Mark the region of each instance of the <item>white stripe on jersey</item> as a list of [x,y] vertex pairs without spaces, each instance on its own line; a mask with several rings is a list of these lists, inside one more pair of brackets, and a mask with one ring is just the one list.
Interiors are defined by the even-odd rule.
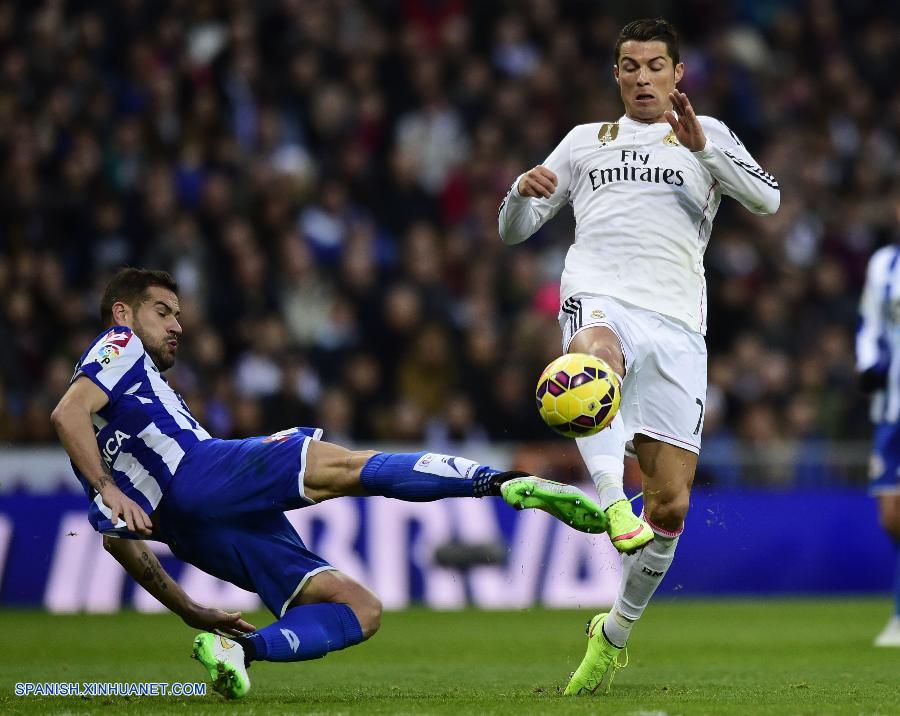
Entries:
[[[141,385],[141,383],[137,383],[123,393],[126,395],[134,395]],[[152,400],[143,397],[138,395],[134,396],[143,404],[152,404]]]
[[[106,519],[110,520],[112,516],[112,511],[103,503],[102,498],[98,493],[94,499],[94,503]],[[120,517],[114,526],[117,529],[126,528],[127,524],[124,519]]]
[[[136,437],[142,440],[146,446],[160,456],[173,476],[185,454],[176,441],[163,434],[152,421],[146,428],[139,433]],[[127,456],[133,460],[132,455]]]
[[880,416],[877,416],[879,422],[896,422],[900,416],[900,361],[892,359],[889,367],[887,384],[885,392],[885,400],[883,406],[883,411]]
[[147,371],[147,376],[150,382],[153,392],[166,412],[172,417],[180,428],[193,432],[199,440],[210,439],[210,434],[197,423],[190,420],[183,412],[183,406],[172,388],[151,366]]
[[856,336],[856,366],[858,371],[874,370],[886,373],[887,387],[872,395],[870,415],[874,423],[887,422],[892,423],[900,421],[900,247],[893,245],[881,248],[873,254],[868,263],[866,279],[859,306],[859,325]]
[[143,466],[130,454],[122,452],[117,457],[112,468],[121,471],[127,475],[133,486],[143,494],[155,509],[162,497],[162,492],[157,482]]

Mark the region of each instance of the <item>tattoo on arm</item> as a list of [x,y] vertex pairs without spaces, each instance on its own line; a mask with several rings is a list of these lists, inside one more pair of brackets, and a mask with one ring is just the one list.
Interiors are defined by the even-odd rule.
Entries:
[[144,549],[141,554],[141,559],[145,566],[141,579],[141,581],[150,585],[154,585],[163,590],[167,590],[168,586],[163,569],[156,556]]

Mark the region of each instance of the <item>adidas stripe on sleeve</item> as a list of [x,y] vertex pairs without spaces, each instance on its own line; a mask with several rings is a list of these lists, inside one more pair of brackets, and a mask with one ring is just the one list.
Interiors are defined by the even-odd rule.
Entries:
[[694,155],[718,182],[723,193],[734,198],[752,212],[760,214],[775,213],[780,203],[780,188],[774,177],[760,167],[734,133],[723,122],[707,117],[701,117],[700,120],[707,138],[706,147]]

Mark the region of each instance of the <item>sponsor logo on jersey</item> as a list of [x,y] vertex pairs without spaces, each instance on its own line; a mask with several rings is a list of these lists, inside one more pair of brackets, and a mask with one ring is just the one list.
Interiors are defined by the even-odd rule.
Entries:
[[672,147],[681,146],[675,135],[674,130],[670,130],[665,136],[662,141],[664,145]]
[[683,170],[649,165],[651,154],[629,149],[622,149],[620,155],[621,165],[612,167],[596,168],[591,169],[588,173],[592,188],[595,191],[608,184],[619,182],[639,182],[665,184],[681,187],[685,183]]
[[103,338],[97,351],[99,362],[105,366],[109,365],[111,361],[119,356],[130,340],[132,333],[125,331],[117,331],[112,328]]
[[591,313],[591,318],[596,319],[604,319],[606,314],[603,311],[598,309],[594,309]]
[[126,347],[133,334],[131,332],[119,331],[113,329],[107,333],[103,340],[103,344],[114,344],[122,348]]
[[109,365],[109,363],[120,355],[120,351],[119,347],[113,344],[103,344],[98,351],[99,362],[104,365]]
[[103,444],[101,452],[102,457],[107,464],[111,465],[119,451],[124,441],[132,436],[119,430],[115,430],[113,435]]
[[614,123],[603,123],[598,132],[598,141],[600,142],[600,146],[603,147],[616,140],[619,132],[619,126],[618,121]]

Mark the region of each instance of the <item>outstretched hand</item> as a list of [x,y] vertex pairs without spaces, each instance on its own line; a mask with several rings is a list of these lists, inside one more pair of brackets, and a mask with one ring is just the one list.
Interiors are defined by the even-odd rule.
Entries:
[[691,151],[701,151],[705,147],[706,137],[686,94],[675,89],[668,97],[672,104],[674,110],[666,110],[663,115],[670,125],[679,143]]

